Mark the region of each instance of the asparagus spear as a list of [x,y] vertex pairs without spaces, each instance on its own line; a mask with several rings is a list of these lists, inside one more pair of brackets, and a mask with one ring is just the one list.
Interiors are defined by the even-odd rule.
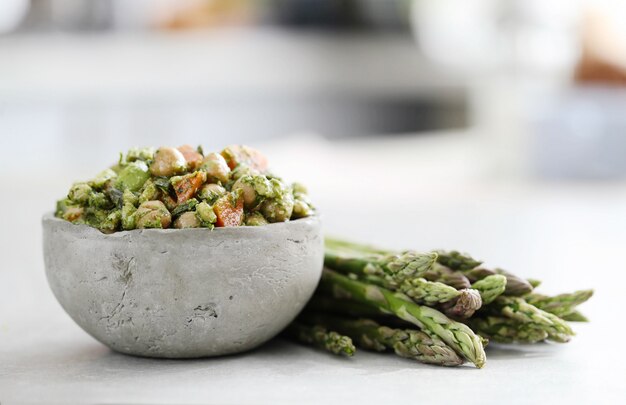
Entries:
[[[466,277],[461,274],[439,266],[433,269],[436,258],[436,253],[423,254],[411,251],[407,251],[397,255],[392,254],[363,256],[359,253],[340,253],[336,251],[326,250],[325,257],[325,265],[332,269],[348,275],[353,274],[365,281],[396,291],[402,292],[414,299],[418,303],[430,305],[447,302],[459,298],[462,294],[455,289],[459,287],[469,288],[470,284]],[[436,280],[447,282],[445,284]],[[422,275],[430,279],[423,278]],[[448,285],[450,282],[453,286]]]
[[457,289],[463,289],[470,288],[470,281],[460,272],[452,270],[435,262],[437,258],[437,252],[432,252],[427,254],[410,251],[405,251],[401,253],[383,250],[371,246],[330,238],[326,238],[325,262],[326,266],[343,273],[353,273],[361,275],[370,275],[385,276],[386,267],[384,263],[381,267],[376,261],[382,260],[384,262],[394,261],[391,265],[394,273],[403,268],[408,268],[410,272],[402,272],[388,281],[398,284],[399,278],[414,277],[422,277],[430,281],[447,284]]
[[483,279],[491,275],[499,274],[505,276],[507,280],[506,287],[504,294],[511,296],[520,296],[532,292],[533,288],[531,284],[526,280],[516,276],[502,269],[496,269],[476,268],[462,272],[473,282]]
[[455,300],[463,294],[456,289],[448,285],[438,282],[429,281],[423,278],[409,278],[397,283],[389,282],[384,278],[372,275],[362,275],[359,277],[353,273],[348,273],[347,276],[356,277],[362,281],[395,291],[403,293],[408,296],[417,303],[424,304],[432,306],[438,304]]
[[[305,312],[318,312],[336,315],[361,318],[363,317],[375,319],[387,326],[406,329],[411,327],[411,323],[390,315],[385,311],[348,299],[339,299],[319,294],[314,295],[305,308]],[[486,339],[481,339],[484,348],[488,342]]]
[[532,278],[528,278],[527,280],[530,285],[535,289],[541,285],[542,283],[542,281],[537,279]]
[[492,302],[500,295],[505,292],[507,280],[505,276],[497,274],[494,275],[491,275],[484,278],[475,282],[472,286],[473,289],[478,290],[481,296],[483,304],[486,305]]
[[429,336],[421,331],[408,329],[399,329],[382,326],[370,319],[359,319],[355,320],[319,314],[306,314],[302,317],[305,321],[324,326],[328,328],[351,337],[358,345],[366,349],[378,351],[393,350],[397,355],[425,363],[447,366],[456,366],[463,363],[463,359],[439,338]]
[[449,301],[442,304],[441,308],[445,314],[455,319],[466,319],[471,317],[482,305],[482,300],[479,291],[474,289],[466,289],[459,291],[460,294],[455,301]]
[[382,279],[389,286],[396,287],[408,278],[422,277],[419,275],[429,269],[435,261],[437,257],[435,253],[429,253],[425,254],[412,251],[406,251],[399,254],[372,254],[368,255],[343,253],[327,249],[325,252],[325,265],[337,271],[347,274],[353,273],[361,277],[373,276]]
[[480,335],[501,343],[536,343],[544,340],[548,338],[549,334],[541,325],[523,323],[504,317],[492,316],[486,317],[476,317],[469,320],[468,325]]
[[480,280],[488,276],[496,274],[504,275],[507,279],[507,283],[505,293],[507,295],[520,296],[531,292],[533,288],[529,281],[516,276],[502,269],[496,269],[492,270],[483,268],[478,268],[482,263],[465,254],[460,253],[457,251],[437,251],[438,255],[437,262],[454,270],[460,271],[465,275],[473,282]]
[[438,255],[437,261],[441,264],[445,266],[454,270],[465,271],[473,269],[482,264],[482,262],[474,259],[468,255],[461,253],[457,251],[437,251]]
[[[438,281],[452,286],[458,289],[470,288],[470,281],[475,282],[491,275],[500,274],[507,278],[506,295],[520,296],[532,292],[533,286],[529,281],[516,276],[502,269],[494,269],[476,268],[483,263],[457,251],[436,251],[435,263],[430,266],[421,267],[415,276],[424,278],[430,281]],[[416,257],[423,255],[412,251],[407,251],[402,254],[396,255],[391,252],[360,244],[335,239],[327,238],[326,242],[327,252],[325,261],[327,266],[339,271],[345,272],[362,273],[364,266],[359,261],[375,260],[376,256],[383,256],[389,260],[393,257],[397,258],[395,265],[399,268],[404,268],[404,261],[411,260],[412,254]],[[342,257],[350,263],[342,263],[341,268],[336,267],[336,261]],[[377,272],[378,268],[373,264],[368,270],[369,275]],[[348,259],[357,259],[356,264]],[[530,280],[536,283],[538,280]],[[355,265],[350,269],[350,265]]]
[[593,290],[581,290],[571,293],[560,294],[555,296],[547,296],[535,293],[528,294],[524,298],[527,302],[545,311],[560,317],[570,314],[575,310],[575,307],[587,301],[593,294]]
[[389,314],[393,314],[406,321],[413,323],[430,336],[436,335],[440,338],[457,352],[480,368],[484,366],[486,359],[481,340],[470,328],[463,324],[451,320],[440,312],[432,308],[416,304],[403,294],[390,291],[381,287],[367,284],[346,277],[329,269],[324,269],[319,289],[331,294],[336,298],[349,298],[355,301],[371,306]]
[[563,316],[562,319],[566,321],[573,322],[589,322],[588,318],[585,316],[580,312],[575,310],[569,314]]
[[569,340],[569,336],[573,336],[574,332],[563,320],[556,316],[527,303],[524,299],[517,297],[500,296],[492,303],[491,308],[501,315],[521,322],[540,326],[548,332],[549,339],[559,342],[565,342]]
[[337,355],[352,357],[356,349],[350,337],[344,336],[334,331],[328,331],[325,327],[318,325],[310,326],[294,321],[288,327],[285,332],[289,336],[303,343],[317,347]]
[[446,272],[441,269],[431,269],[436,259],[436,253],[424,254],[411,251],[407,251],[397,255],[389,254],[382,256],[356,254],[348,252],[344,248],[343,253],[327,249],[325,255],[325,263],[328,267],[348,275],[354,274],[363,281],[385,288],[403,293],[419,304],[433,305],[447,303],[443,308],[445,313],[454,318],[468,318],[483,304],[477,292],[468,290],[458,291],[453,287],[437,281],[429,281],[418,275],[422,274],[438,279],[450,280],[461,278],[461,285],[469,285],[469,281],[460,273],[456,274],[450,270]]
[[388,254],[390,251],[385,250],[369,245],[334,238],[330,237],[325,237],[325,246],[326,250],[330,250],[341,251],[352,254],[359,253],[367,255],[368,254]]
[[415,278],[413,279],[406,280],[395,290],[405,294],[416,302],[432,306],[438,304],[456,300],[462,293],[450,286],[439,282],[432,282],[422,278]]
[[458,289],[466,289],[471,288],[471,284],[469,280],[462,272],[453,270],[438,263],[434,263],[430,269],[423,273],[424,278],[431,281],[438,281],[446,284]]

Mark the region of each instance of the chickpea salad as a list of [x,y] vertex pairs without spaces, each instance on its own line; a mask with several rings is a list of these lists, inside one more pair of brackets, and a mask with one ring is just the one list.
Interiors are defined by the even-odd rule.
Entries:
[[195,148],[185,145],[177,148],[169,147],[132,149],[120,156],[118,163],[95,176],[92,180],[73,184],[66,198],[57,201],[55,216],[77,224],[85,224],[96,228],[105,233],[127,230],[151,228],[205,228],[243,226],[258,226],[310,216],[315,212],[304,187],[298,183],[288,184],[268,171],[267,159],[258,150],[242,145],[228,146],[220,152],[204,153],[201,147]]

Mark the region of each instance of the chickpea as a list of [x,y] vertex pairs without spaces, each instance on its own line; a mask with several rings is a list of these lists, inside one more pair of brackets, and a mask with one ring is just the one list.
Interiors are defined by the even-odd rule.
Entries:
[[293,208],[293,216],[296,218],[301,218],[305,217],[310,216],[314,213],[312,209],[308,203],[300,199],[295,199],[294,205]]
[[198,192],[196,196],[200,199],[206,200],[211,204],[217,200],[220,197],[226,193],[226,189],[218,184],[212,183],[204,185]]
[[197,228],[200,226],[200,222],[197,217],[195,212],[189,211],[180,215],[174,222],[174,227],[178,229],[191,228]]
[[259,171],[244,164],[239,164],[239,165],[235,167],[236,168],[232,170],[231,175],[232,179],[237,180],[242,177],[245,176],[256,176],[260,174],[260,172]]
[[293,191],[294,195],[300,194],[304,194],[304,195],[308,194],[308,191],[305,186],[300,183],[293,183],[292,186]]
[[253,176],[253,183],[255,191],[258,195],[270,198],[275,197],[276,195],[274,188],[271,181],[267,177],[263,175]]
[[249,176],[251,175],[246,175],[239,178],[234,184],[232,188],[233,191],[237,190],[241,190],[245,206],[248,208],[252,207],[258,201],[256,196],[266,197],[270,198],[275,196],[274,188],[270,181],[263,175]]
[[256,199],[257,194],[253,185],[253,178],[250,176],[242,176],[233,184],[232,191],[240,190],[244,200],[244,205],[247,207],[251,207],[254,203]]
[[81,207],[68,207],[63,214],[63,218],[68,221],[74,222],[80,219],[82,219],[84,213],[84,209]]
[[154,156],[154,160],[150,166],[150,172],[155,176],[162,176],[169,177],[174,175],[183,173],[187,168],[187,163],[183,154],[175,148],[167,147],[161,147],[156,152]]
[[223,183],[226,183],[229,179],[230,169],[223,156],[217,153],[209,153],[204,159],[200,168],[205,171],[210,177]]
[[230,145],[224,149],[221,153],[225,158],[230,168],[234,168],[241,164],[251,167],[260,172],[265,172],[267,169],[267,158],[257,150],[243,145]]
[[254,212],[247,216],[245,223],[248,226],[261,226],[266,225],[269,223],[268,222],[263,216],[260,212]]
[[189,145],[183,145],[177,148],[183,155],[188,165],[191,170],[196,170],[201,165],[203,160],[203,156],[194,148]]
[[141,204],[135,213],[136,219],[136,228],[168,228],[171,223],[171,217],[170,213],[162,202],[157,200],[151,200],[153,201],[148,201]]
[[294,208],[294,200],[291,193],[286,193],[280,198],[269,199],[263,202],[261,206],[261,211],[265,218],[270,222],[284,222],[290,219]]

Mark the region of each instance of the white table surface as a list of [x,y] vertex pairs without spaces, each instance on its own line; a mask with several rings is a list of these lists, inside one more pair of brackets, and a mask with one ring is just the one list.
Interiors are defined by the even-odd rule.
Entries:
[[[555,293],[593,287],[597,294],[581,309],[593,322],[573,325],[578,334],[569,344],[541,344],[530,346],[489,345],[487,364],[481,371],[470,366],[443,368],[423,365],[389,355],[360,352],[352,359],[337,358],[278,338],[250,353],[220,358],[185,361],[143,359],[114,353],[87,335],[66,316],[47,287],[41,254],[40,215],[65,191],[76,174],[53,168],[46,173],[16,177],[16,173],[0,173],[5,190],[0,201],[0,212],[9,213],[0,230],[3,262],[0,268],[0,403],[140,403],[145,404],[192,403],[391,403],[395,401],[437,403],[622,403],[626,400],[626,371],[620,339],[626,331],[621,311],[626,276],[623,255],[626,244],[626,188],[620,183],[582,184],[547,184],[504,176],[501,168],[472,136],[451,135],[444,137],[407,138],[348,142],[332,145],[302,137],[264,146],[277,171],[306,182],[324,215],[326,232],[393,247],[462,249],[523,276],[544,279],[543,292]],[[94,167],[80,168],[87,178],[103,164],[95,158]],[[380,212],[383,201],[392,203],[392,209]]]

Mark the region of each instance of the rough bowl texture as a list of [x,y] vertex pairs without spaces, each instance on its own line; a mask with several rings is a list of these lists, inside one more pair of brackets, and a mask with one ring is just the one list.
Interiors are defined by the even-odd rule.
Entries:
[[280,332],[301,310],[313,293],[320,278],[323,261],[323,242],[319,219],[315,217],[257,227],[219,228],[212,231],[204,229],[133,230],[106,235],[91,227],[72,224],[48,214],[43,217],[44,257],[47,277],[52,290],[66,312],[89,334],[116,351],[148,357],[185,358],[222,355],[249,350],[265,342]]

